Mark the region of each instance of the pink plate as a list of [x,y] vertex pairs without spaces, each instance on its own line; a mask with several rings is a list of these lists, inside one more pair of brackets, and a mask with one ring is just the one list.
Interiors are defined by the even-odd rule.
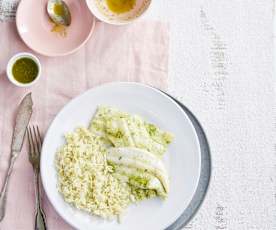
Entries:
[[95,26],[95,18],[88,9],[85,1],[81,0],[64,0],[69,7],[72,19],[71,25],[66,30],[66,36],[63,36],[59,33],[51,31],[53,26],[47,14],[46,7],[48,0],[21,0],[17,10],[16,21],[17,29],[21,37],[26,44],[35,51],[46,56],[60,56],[67,55],[76,51],[90,38]]

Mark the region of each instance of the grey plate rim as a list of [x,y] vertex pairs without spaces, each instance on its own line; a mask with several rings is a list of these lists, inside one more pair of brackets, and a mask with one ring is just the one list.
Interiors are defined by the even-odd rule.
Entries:
[[178,218],[176,221],[166,228],[166,230],[179,230],[185,227],[194,217],[204,201],[207,193],[209,189],[210,179],[211,181],[212,168],[212,164],[210,148],[208,140],[205,132],[201,124],[195,115],[181,102],[177,99],[166,92],[159,90],[163,93],[175,101],[184,111],[187,115],[191,121],[196,131],[199,140],[201,152],[201,169],[199,181],[196,191],[191,201],[188,206]]

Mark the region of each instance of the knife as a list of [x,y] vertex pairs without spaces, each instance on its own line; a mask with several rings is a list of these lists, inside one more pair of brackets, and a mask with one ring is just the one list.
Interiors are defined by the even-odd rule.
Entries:
[[20,104],[19,107],[16,118],[13,133],[11,148],[11,154],[8,171],[7,171],[3,187],[2,188],[0,195],[0,222],[2,221],[5,215],[5,210],[7,194],[7,189],[9,181],[10,175],[11,175],[14,163],[18,155],[21,151],[26,131],[26,129],[30,120],[32,113],[32,108],[33,104],[32,100],[31,93],[28,93],[23,99]]

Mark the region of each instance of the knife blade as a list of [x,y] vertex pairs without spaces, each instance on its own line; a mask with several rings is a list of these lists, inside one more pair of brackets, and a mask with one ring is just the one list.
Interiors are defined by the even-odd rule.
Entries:
[[15,123],[13,134],[11,149],[13,154],[15,153],[19,153],[20,152],[22,148],[27,126],[28,126],[32,113],[32,108],[33,104],[32,100],[31,93],[28,93],[23,99],[20,104],[19,107],[16,118]]
[[3,186],[1,191],[0,198],[0,222],[2,221],[5,215],[6,198],[7,190],[8,185],[10,176],[12,172],[13,166],[16,159],[22,148],[25,134],[29,122],[32,114],[32,108],[33,104],[32,100],[31,93],[28,93],[23,99],[19,105],[18,111],[16,116],[14,129],[13,132],[12,142],[11,147],[11,156],[9,164],[9,168],[8,168]]

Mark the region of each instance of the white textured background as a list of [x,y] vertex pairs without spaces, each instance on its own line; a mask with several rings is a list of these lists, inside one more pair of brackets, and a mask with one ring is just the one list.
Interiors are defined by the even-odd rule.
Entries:
[[148,16],[169,21],[171,30],[170,80],[170,93],[176,96],[193,111],[202,123],[210,142],[213,164],[213,172],[211,184],[206,200],[198,213],[193,220],[185,229],[210,230],[222,229],[237,230],[265,230],[276,229],[276,154],[275,135],[276,125],[274,101],[273,50],[273,0],[254,1],[250,0],[189,0],[184,1],[178,0],[155,0]]
[[[270,230],[276,229],[276,125],[275,100],[273,68],[273,51],[276,50],[273,46],[273,0],[157,0],[153,0],[152,7],[146,17],[160,19],[169,22],[171,31],[169,72],[170,81],[169,92],[178,98],[198,117],[206,131],[210,143],[213,163],[213,172],[211,184],[206,200],[198,213],[185,229],[200,230],[215,230],[219,229],[236,230]],[[0,12],[4,9],[0,1]],[[8,0],[9,4],[18,0]],[[5,15],[13,15],[13,10]]]

